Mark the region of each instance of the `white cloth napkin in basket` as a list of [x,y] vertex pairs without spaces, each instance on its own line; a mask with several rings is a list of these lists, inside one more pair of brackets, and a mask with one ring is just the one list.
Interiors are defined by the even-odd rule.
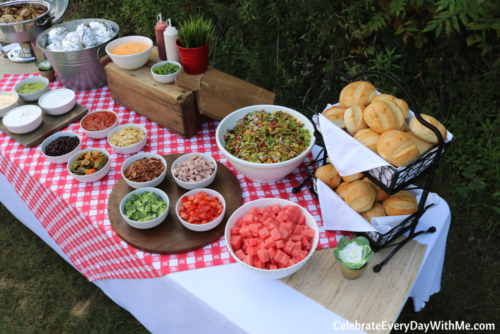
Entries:
[[[317,191],[325,230],[360,232],[368,232],[372,231],[384,234],[388,233],[392,228],[396,226],[410,215],[400,216],[391,216],[372,218],[372,224],[368,223],[362,216],[350,207],[330,188],[321,180],[317,179]],[[427,198],[426,205],[435,204],[429,210],[437,206],[439,202],[439,198],[435,193],[430,193]],[[419,203],[422,192],[422,190],[410,190],[410,192],[416,196]]]
[[[316,124],[318,131],[322,133],[328,154],[331,161],[341,176],[346,176],[365,171],[374,170],[373,173],[378,178],[381,171],[376,169],[383,166],[390,166],[390,164],[365,146],[360,143],[349,134],[334,124],[321,114],[318,116],[314,115],[313,120]],[[447,131],[446,143],[453,139],[453,135]],[[389,184],[392,176],[388,171],[385,176]],[[334,105],[328,104],[322,113],[331,107],[341,105],[338,103]],[[414,116],[414,112],[410,111],[410,117],[406,120],[408,124]],[[395,168],[398,170],[404,170],[404,167]]]

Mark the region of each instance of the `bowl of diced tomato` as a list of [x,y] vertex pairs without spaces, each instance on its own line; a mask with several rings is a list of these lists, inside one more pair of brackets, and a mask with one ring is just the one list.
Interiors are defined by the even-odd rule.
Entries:
[[176,213],[181,223],[188,229],[198,232],[202,232],[210,230],[220,224],[225,214],[226,206],[225,200],[218,192],[211,189],[202,188],[190,191],[184,194],[178,201],[176,207]]
[[234,259],[245,268],[263,278],[270,279],[279,279],[290,275],[298,271],[312,256],[318,244],[319,238],[319,231],[316,221],[306,209],[290,201],[277,198],[266,198],[257,200],[247,203],[234,212],[228,220],[225,232],[225,239],[229,250]]

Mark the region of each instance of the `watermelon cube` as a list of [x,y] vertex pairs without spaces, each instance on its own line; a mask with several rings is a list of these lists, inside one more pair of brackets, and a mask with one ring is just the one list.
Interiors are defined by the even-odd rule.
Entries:
[[277,249],[273,247],[271,248],[269,248],[268,251],[269,256],[271,260],[274,259],[275,255],[276,257]]
[[257,207],[253,207],[249,210],[248,214],[254,215],[255,216],[259,214],[259,209]]
[[287,214],[283,211],[282,211],[277,215],[276,220],[277,222],[282,223],[289,220],[289,218]]
[[249,227],[250,226],[246,225],[241,228],[240,229],[239,233],[241,233],[239,234],[246,237],[250,237],[251,236],[251,232]]
[[259,260],[263,262],[264,263],[269,261],[270,260],[269,255],[269,253],[267,249],[260,249],[258,252],[258,256]]
[[295,245],[291,240],[290,240],[286,242],[284,248],[283,246],[283,251],[288,254],[290,254]]
[[[282,239],[282,237],[279,231],[275,227],[275,229],[270,230],[270,235],[275,241],[281,239]],[[241,230],[240,233],[241,235]]]
[[301,225],[303,229],[303,230],[307,230],[312,229],[307,225]]
[[236,223],[236,226],[241,227],[243,223],[243,220],[242,219],[238,219]]
[[231,228],[230,230],[230,234],[233,235],[239,235],[240,228]]
[[289,210],[287,209],[291,206],[289,205],[287,205],[283,207],[283,211]]
[[240,249],[236,251],[235,254],[240,260],[244,260],[243,259],[245,255],[245,253]]
[[283,240],[281,239],[274,242],[276,242],[276,247],[279,248],[283,248],[285,244]]
[[268,248],[275,247],[276,245],[276,244],[273,238],[269,236],[270,237],[267,237],[264,241],[266,248]]
[[299,235],[293,235],[292,234],[291,239],[293,242],[297,242],[301,240],[301,236]]
[[281,263],[286,266],[287,265],[290,258],[288,255],[284,254],[278,262]]
[[297,258],[299,256],[299,252],[294,246],[294,248],[290,253],[291,256],[295,258]]
[[252,239],[248,239],[248,245],[253,247],[258,245],[257,239],[255,238],[250,238]]
[[271,258],[271,264],[274,265],[278,265],[278,263],[275,259],[274,261],[274,258]]
[[259,260],[254,260],[253,264],[254,266],[255,267],[260,269],[264,269],[265,267],[263,262]]
[[268,227],[268,230],[271,231],[271,230],[276,228],[277,230],[279,227],[278,223],[273,220],[274,221],[270,223]]
[[267,249],[267,248],[263,240],[261,243],[260,242],[258,246],[257,246],[259,250],[262,249]]
[[245,255],[243,259],[241,260],[245,263],[250,266],[253,266],[253,256],[247,255]]
[[306,239],[302,239],[302,247],[303,251],[305,249],[310,249],[310,244],[309,239],[305,238]]
[[257,256],[258,254],[258,249],[259,251],[258,247],[250,247],[248,248],[249,250],[248,254],[252,256]]
[[242,217],[244,218],[242,219],[244,222],[253,223],[253,218],[255,217],[251,214],[246,214]]
[[274,214],[278,214],[281,210],[280,206],[278,205],[280,204],[275,204],[274,206],[273,204],[272,210]]
[[297,223],[299,218],[301,215],[301,210],[298,206],[294,205],[289,207],[285,210],[285,211],[289,218],[293,223]]
[[293,234],[297,235],[301,235],[301,233],[303,230],[302,225],[296,225],[293,231]]
[[235,251],[241,248],[243,241],[243,237],[240,235],[233,235],[235,236],[231,236],[230,242],[231,248],[232,246],[233,251]]
[[279,250],[278,250],[274,258],[274,260],[278,261],[279,263],[281,259],[281,258],[286,255],[283,251]]
[[304,215],[300,215],[297,222],[300,225],[304,225],[306,221],[306,217]]
[[274,264],[272,264],[269,266],[269,270],[277,270],[278,268],[278,266]]
[[301,235],[311,238],[314,238],[315,234],[315,231],[311,229],[304,231],[302,231]]
[[266,227],[261,228],[258,232],[259,236],[263,239],[267,238],[270,234],[268,228]]
[[287,267],[281,263],[278,263],[278,267],[279,269],[283,269]]
[[246,255],[247,253],[248,246],[245,244],[244,244],[241,249],[242,249],[242,250]]
[[280,226],[278,230],[280,234],[282,239],[287,239],[290,234],[288,230]]
[[294,227],[294,223],[292,222],[284,222],[280,224],[280,226],[286,229],[291,232]]
[[296,259],[292,258],[290,258],[288,262],[287,267],[293,266],[294,265],[298,263]]
[[306,255],[302,252],[300,252],[298,258],[298,260],[299,262],[303,260],[308,256]]

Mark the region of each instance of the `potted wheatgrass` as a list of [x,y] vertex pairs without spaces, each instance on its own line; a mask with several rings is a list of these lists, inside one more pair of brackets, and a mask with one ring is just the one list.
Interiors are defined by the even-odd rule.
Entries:
[[348,238],[344,237],[340,239],[336,248],[333,253],[336,259],[341,265],[342,272],[345,278],[353,280],[356,279],[362,275],[368,266],[368,262],[373,258],[374,254],[373,250],[370,248],[368,239],[361,236],[351,240]]
[[206,72],[208,65],[209,46],[215,27],[211,19],[206,19],[202,16],[198,18],[191,18],[180,24],[178,32],[176,44],[178,49],[181,62],[185,73],[192,75],[197,75]]

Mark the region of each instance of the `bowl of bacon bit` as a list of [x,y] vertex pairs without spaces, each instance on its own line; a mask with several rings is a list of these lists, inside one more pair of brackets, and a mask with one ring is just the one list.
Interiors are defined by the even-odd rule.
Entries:
[[140,153],[126,160],[122,166],[121,171],[122,175],[129,186],[136,189],[148,187],[156,187],[165,179],[167,166],[166,160],[160,155],[152,153]]
[[192,190],[184,194],[178,201],[176,205],[176,211],[179,221],[187,228],[196,232],[202,232],[210,230],[220,224],[225,214],[226,206],[224,198],[216,191],[207,188]]

